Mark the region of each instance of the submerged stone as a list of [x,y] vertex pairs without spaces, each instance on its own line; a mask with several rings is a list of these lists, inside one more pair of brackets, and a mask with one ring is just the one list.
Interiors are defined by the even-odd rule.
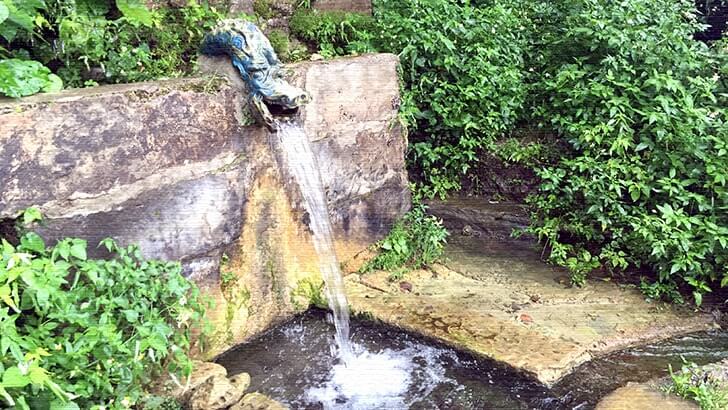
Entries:
[[629,383],[627,386],[617,389],[598,403],[595,410],[640,410],[649,409],[672,410],[696,410],[701,409],[697,404],[660,391],[658,387],[645,383]]

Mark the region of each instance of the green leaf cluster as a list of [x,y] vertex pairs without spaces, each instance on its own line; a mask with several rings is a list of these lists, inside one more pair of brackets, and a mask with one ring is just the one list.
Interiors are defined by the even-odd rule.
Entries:
[[190,344],[190,328],[199,321],[203,312],[198,289],[181,275],[179,263],[145,260],[136,246],[121,248],[110,238],[100,243],[112,256],[107,260],[88,259],[86,241],[72,238],[62,240],[52,247],[47,247],[39,235],[29,231],[21,237],[20,243],[14,246],[3,238],[0,244],[0,401],[17,409],[75,409],[128,408],[141,401],[146,395],[142,388],[164,373],[187,374],[191,371],[191,362],[187,355]]
[[489,145],[515,125],[526,96],[523,50],[527,44],[522,19],[522,12],[505,1],[496,1],[477,7],[468,2],[443,0],[377,0],[374,4],[379,33],[377,43],[380,50],[399,54],[402,62],[402,75],[405,86],[401,104],[401,115],[413,131],[410,136],[411,161],[415,172],[431,195],[443,196],[448,192],[460,188],[461,177],[477,162],[479,149]]
[[543,182],[531,201],[535,212],[531,231],[548,244],[551,261],[569,267],[577,283],[582,282],[587,272],[603,266],[612,271],[640,270],[647,274],[652,273],[664,287],[652,287],[652,291],[674,289],[673,283],[691,288],[697,305],[713,283],[728,284],[728,132],[726,105],[720,102],[721,73],[721,60],[704,44],[693,40],[692,35],[701,28],[696,19],[694,5],[685,1],[659,0],[620,1],[592,0],[568,0],[540,15],[542,32],[534,49],[529,60],[539,74],[532,83],[533,118],[552,128],[569,144],[558,161],[537,170]]
[[[477,175],[483,159],[494,157],[532,167],[542,183],[529,200],[534,213],[529,231],[543,242],[550,261],[569,268],[574,284],[583,284],[591,271],[598,269],[646,276],[641,288],[655,298],[666,296],[680,301],[680,290],[691,289],[695,303],[716,286],[728,286],[728,116],[728,55],[725,41],[710,46],[693,39],[703,28],[693,2],[685,0],[554,0],[534,2],[415,0],[379,0],[375,1],[376,47],[400,55],[404,88],[399,112],[410,129],[410,156],[413,173],[423,184],[427,196],[442,195],[461,187],[462,176]],[[519,139],[519,131],[538,127],[545,140]]]
[[194,71],[198,45],[204,35],[214,24],[225,16],[206,4],[191,3],[186,7],[177,9],[169,8],[149,11],[141,3],[117,0],[116,4],[122,16],[118,18],[109,18],[109,10],[113,9],[111,4],[103,4],[99,7],[82,8],[78,6],[55,15],[56,34],[63,47],[41,47],[36,57],[47,64],[54,61],[63,63],[58,73],[70,86],[80,86],[98,83],[124,83],[183,76]]
[[397,222],[386,237],[373,246],[379,254],[370,260],[360,269],[361,274],[375,270],[386,270],[392,272],[391,279],[400,279],[407,271],[428,266],[435,262],[442,256],[448,233],[439,219],[434,216],[427,214],[425,205],[417,204]]
[[4,39],[8,42],[12,42],[16,37],[20,36],[30,38],[36,29],[42,26],[45,20],[41,14],[42,11],[46,9],[46,3],[42,0],[0,0],[0,38]]
[[308,43],[324,57],[329,58],[335,56],[364,53],[375,51],[373,42],[376,31],[373,17],[357,13],[334,11],[321,11],[300,6],[295,12],[289,22],[291,33],[298,38]]
[[[34,24],[21,26],[26,32],[25,36],[4,36],[4,30],[11,20],[12,14],[0,26],[0,34],[5,41],[0,41],[0,52],[25,60],[34,60],[52,68],[67,86],[78,87],[100,84],[124,83],[183,76],[194,72],[198,45],[205,33],[226,16],[204,2],[200,3],[192,1],[186,7],[149,10],[141,0],[59,0],[46,4],[39,0],[33,0],[26,3],[37,5],[35,9],[25,6],[25,10],[35,12]],[[18,80],[20,88],[27,90],[44,91],[43,88],[33,87],[23,78]],[[0,5],[0,21],[4,13],[4,6]],[[4,4],[15,0],[0,0],[0,4]],[[9,94],[0,88],[0,93]],[[37,75],[34,81],[39,82]]]
[[669,368],[671,383],[665,388],[666,392],[675,394],[683,398],[697,402],[702,410],[720,410],[728,408],[728,390],[724,384],[719,380],[715,379],[709,374],[694,363],[688,363],[683,359],[684,363],[680,371],[674,372],[671,365]]
[[40,92],[56,92],[61,90],[63,86],[62,80],[56,75],[51,73],[50,69],[35,61],[31,61],[16,59],[9,59],[5,60],[0,60],[0,94],[15,98],[31,95]]

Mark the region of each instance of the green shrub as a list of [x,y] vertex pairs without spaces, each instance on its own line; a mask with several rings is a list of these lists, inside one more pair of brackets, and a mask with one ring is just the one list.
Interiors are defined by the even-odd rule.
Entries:
[[372,39],[375,28],[373,19],[369,16],[357,13],[350,13],[335,11],[321,11],[304,8],[299,8],[290,19],[290,28],[292,34],[309,43],[325,57],[332,57],[336,55],[344,55],[354,53],[362,53],[374,51]]
[[722,410],[728,408],[728,391],[725,386],[721,386],[721,383],[713,379],[703,370],[694,363],[685,363],[680,372],[674,372],[670,365],[669,370],[672,383],[666,388],[666,392],[675,394],[683,398],[697,402],[702,410]]
[[[100,243],[113,255],[109,260],[88,260],[86,242],[79,239],[65,239],[48,248],[37,234],[29,232],[22,235],[19,245],[14,246],[2,238],[0,249],[0,400],[18,409],[77,408],[127,408],[139,402],[146,395],[142,389],[163,373],[189,374],[191,362],[186,353],[190,347],[189,328],[200,319],[203,312],[197,288],[181,275],[179,263],[145,260],[137,247],[120,248],[109,238]],[[26,213],[26,220],[32,221],[35,217]]]
[[416,205],[396,223],[386,238],[376,243],[374,247],[378,251],[378,255],[369,261],[360,270],[361,274],[375,270],[386,270],[391,271],[392,279],[398,279],[409,270],[416,269],[430,265],[438,260],[442,255],[448,233],[442,225],[441,221],[435,217],[426,213],[426,207],[422,205]]
[[16,98],[34,94],[42,91],[49,92],[59,91],[63,85],[61,79],[40,63],[33,61],[25,61],[17,58],[8,58],[20,53],[14,53],[7,44],[18,39],[26,41],[32,41],[36,30],[48,23],[41,13],[47,9],[44,2],[40,0],[23,1],[17,0],[0,0],[0,57],[9,59],[0,59],[0,95]]
[[523,49],[526,44],[521,12],[509,6],[509,2],[495,1],[486,6],[476,7],[467,2],[454,2],[446,0],[376,0],[374,14],[380,31],[377,46],[380,50],[400,54],[405,91],[402,97],[401,113],[413,131],[410,136],[413,167],[429,194],[443,196],[448,192],[460,188],[460,180],[477,160],[477,153],[480,148],[485,147],[514,126],[524,101],[526,89],[524,81]]
[[42,0],[0,0],[0,37],[6,41],[11,42],[19,37],[27,39],[32,37],[36,29],[46,23],[41,14],[46,8],[46,3]]
[[27,61],[16,59],[8,59],[6,60],[0,60],[0,94],[10,97],[16,98],[31,95],[40,92],[56,92],[61,90],[63,86],[62,80],[43,65],[35,61]]
[[269,32],[267,36],[277,56],[283,61],[288,61],[290,52],[290,41],[288,36],[282,31],[276,29]]
[[659,282],[687,284],[693,289],[697,305],[713,281],[728,283],[728,194],[726,190],[728,175],[728,130],[725,106],[718,103],[717,91],[720,77],[709,48],[691,38],[698,29],[692,4],[683,1],[663,0],[612,1],[602,0],[562,1],[564,15],[543,34],[549,47],[537,59],[540,78],[534,85],[535,116],[550,124],[569,145],[559,161],[537,171],[543,182],[538,193],[530,201],[535,212],[531,231],[550,247],[550,260],[570,268],[577,283],[583,282],[586,273],[601,266],[611,270],[641,270],[655,273]]
[[[54,70],[67,86],[76,87],[107,83],[124,83],[187,75],[194,71],[198,45],[206,32],[226,16],[205,3],[191,2],[184,8],[164,8],[152,11],[147,9],[139,0],[92,0],[88,1],[60,1],[49,3],[47,7],[38,7],[34,26],[22,27],[27,30],[26,36],[4,36],[6,23],[0,23],[0,36],[5,37],[5,43],[0,42],[0,51],[25,59],[38,61]],[[40,1],[32,1],[27,4],[45,4]]]
[[203,37],[224,15],[209,6],[192,2],[188,7],[163,9],[152,12],[149,20],[136,21],[125,17],[110,19],[103,13],[109,7],[87,12],[77,9],[56,16],[58,38],[64,45],[63,50],[53,49],[43,53],[48,62],[59,61],[63,64],[58,74],[71,86],[82,86],[89,80],[100,83],[121,83],[143,81],[166,77],[177,77],[192,73],[195,68],[198,47]]
[[256,16],[262,19],[266,20],[271,18],[275,16],[275,13],[271,5],[270,0],[255,0],[253,3],[253,11]]

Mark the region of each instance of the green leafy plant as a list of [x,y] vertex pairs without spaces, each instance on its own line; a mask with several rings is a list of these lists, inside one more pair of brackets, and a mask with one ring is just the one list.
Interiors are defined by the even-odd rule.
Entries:
[[530,231],[547,244],[551,262],[570,267],[576,283],[582,282],[586,273],[600,266],[612,271],[640,270],[653,273],[657,281],[668,286],[651,288],[651,292],[674,288],[673,283],[692,288],[695,302],[699,304],[712,283],[728,284],[728,190],[728,131],[725,106],[718,103],[719,73],[715,71],[716,61],[707,46],[691,38],[701,26],[696,22],[693,5],[685,1],[651,0],[613,2],[601,0],[558,1],[562,8],[543,18],[552,22],[543,26],[542,46],[530,58],[540,76],[533,83],[534,118],[552,127],[569,145],[557,162],[537,170],[543,184],[530,202],[535,212]]
[[376,31],[372,17],[357,13],[349,13],[337,11],[322,11],[305,8],[299,8],[290,19],[290,27],[292,34],[312,45],[322,55],[326,57],[356,53],[362,53],[374,51],[373,38]]
[[289,61],[290,53],[290,41],[288,36],[281,30],[274,29],[270,31],[267,36],[277,56],[283,61]]
[[0,94],[10,97],[16,98],[31,95],[40,92],[56,92],[61,90],[63,86],[62,80],[39,62],[33,61],[27,61],[16,59],[8,59],[6,60],[0,60]]
[[[194,72],[197,48],[203,36],[215,23],[226,16],[206,3],[190,2],[186,7],[149,10],[141,0],[95,0],[51,2],[47,4],[35,0],[27,3],[36,4],[34,25],[23,25],[25,36],[6,37],[6,44],[0,43],[0,51],[27,60],[35,60],[53,69],[67,86],[76,87],[108,83],[134,82],[169,77],[177,77]],[[4,23],[0,23],[0,37],[3,32]],[[0,8],[0,18],[5,14]]]
[[679,372],[673,372],[672,366],[668,367],[672,383],[665,388],[666,392],[675,394],[683,398],[697,402],[702,410],[720,410],[728,408],[728,389],[716,380],[694,363],[688,363],[683,359],[684,364]]
[[[55,246],[47,247],[39,235],[27,231],[16,246],[2,238],[0,245],[0,399],[18,409],[54,408],[74,409],[129,408],[146,396],[142,388],[163,373],[189,374],[192,364],[186,353],[190,346],[190,328],[201,319],[203,309],[197,288],[180,274],[179,263],[144,260],[138,247],[132,246],[122,248],[109,238],[100,243],[112,256],[107,260],[88,259],[86,241],[72,238],[60,240]],[[32,221],[38,216],[26,211],[25,220]]]
[[270,0],[255,0],[253,3],[253,10],[256,16],[262,19],[266,20],[271,18],[275,16],[275,13],[271,4]]
[[325,296],[324,287],[325,286],[324,282],[319,280],[317,281],[310,278],[305,278],[298,281],[295,289],[291,294],[291,299],[294,304],[297,304],[295,297],[300,297],[308,301],[312,305],[321,309],[328,309],[329,305]]
[[521,12],[504,1],[495,1],[479,6],[466,2],[455,2],[444,0],[376,0],[374,14],[379,29],[375,43],[378,49],[399,54],[402,64],[402,74],[405,87],[400,109],[411,132],[410,158],[414,175],[421,181],[429,196],[438,195],[443,197],[449,192],[460,188],[460,180],[478,160],[477,151],[493,142],[515,125],[526,95],[523,55],[526,41]]
[[426,213],[426,206],[417,204],[397,222],[386,237],[373,246],[379,254],[370,260],[360,269],[361,274],[375,270],[387,270],[392,272],[392,279],[398,279],[409,270],[416,269],[430,265],[438,260],[442,255],[448,233],[442,225],[441,221],[435,217]]
[[0,37],[6,41],[11,42],[19,36],[30,38],[34,33],[37,28],[41,26],[46,22],[41,13],[46,9],[46,3],[42,0],[0,0]]

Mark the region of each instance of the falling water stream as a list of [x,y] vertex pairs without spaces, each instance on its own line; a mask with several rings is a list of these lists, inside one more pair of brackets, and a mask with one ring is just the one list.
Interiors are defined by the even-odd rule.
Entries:
[[305,206],[310,218],[310,225],[313,232],[313,243],[319,259],[320,269],[326,285],[326,296],[331,310],[336,331],[335,339],[338,349],[338,353],[345,366],[352,362],[352,349],[350,339],[348,304],[343,281],[333,243],[333,235],[326,200],[318,166],[315,161],[309,140],[303,128],[295,122],[280,122],[276,123],[278,136],[284,153],[286,162],[298,185],[304,199]]

